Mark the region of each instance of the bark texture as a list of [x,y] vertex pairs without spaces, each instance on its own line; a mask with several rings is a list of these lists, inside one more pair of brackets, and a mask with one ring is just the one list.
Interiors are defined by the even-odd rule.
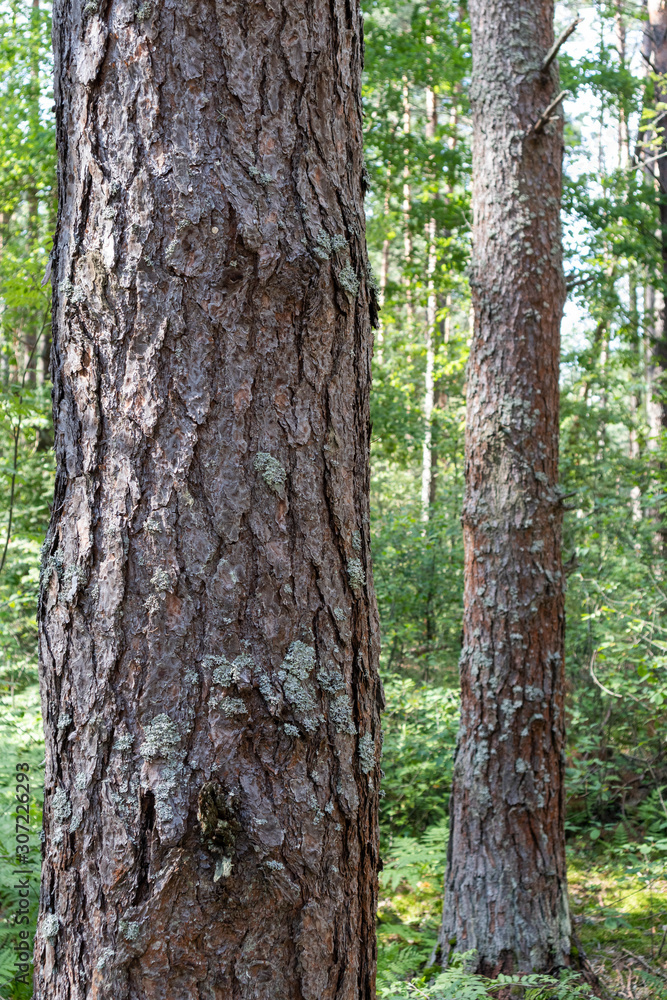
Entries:
[[[660,147],[650,149],[645,155],[646,160],[658,162],[649,163],[650,174],[657,177],[660,206],[660,227],[658,235],[661,247],[663,279],[667,279],[667,158],[667,144],[664,114],[658,113],[664,108],[667,96],[667,2],[663,0],[647,0],[648,23],[645,27],[643,42],[643,53],[657,77],[653,85],[653,102],[657,117],[653,124],[654,138],[658,139]],[[651,350],[651,359],[654,372],[653,382],[656,393],[655,403],[660,409],[662,431],[667,430],[667,396],[665,391],[664,380],[667,369],[667,330],[664,298],[663,296],[662,313],[657,323],[653,324],[655,333]],[[667,546],[667,533],[663,528],[663,547]]]
[[360,12],[356,0],[142,0],[56,0],[54,10],[60,201],[55,260],[53,374],[58,471],[53,517],[45,548],[40,620],[46,751],[45,843],[35,996],[39,1000],[184,1000],[369,998],[373,995],[381,690],[376,669],[379,639],[369,556],[368,469],[372,291],[364,239],[360,87],[362,52]]
[[477,949],[479,969],[487,973],[552,969],[569,963],[570,939],[564,843],[563,584],[561,561],[561,494],[558,487],[559,341],[564,296],[560,219],[563,120],[557,117],[535,132],[534,127],[559,92],[557,66],[542,74],[539,67],[553,42],[553,0],[518,5],[514,0],[471,0],[473,63],[474,262],[472,279],[475,325],[468,375],[466,490],[463,518],[466,550],[464,640],[461,662],[462,714],[450,816],[451,829],[442,935],[443,955]]

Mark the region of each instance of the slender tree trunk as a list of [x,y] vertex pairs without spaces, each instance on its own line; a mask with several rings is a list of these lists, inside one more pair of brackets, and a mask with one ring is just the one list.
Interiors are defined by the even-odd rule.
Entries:
[[[377,345],[376,358],[379,365],[384,363],[384,326],[381,311],[385,304],[387,283],[388,283],[390,242],[388,237],[384,237],[381,261],[379,296],[380,317],[379,317],[376,341]],[[391,166],[388,171],[383,210],[385,225],[389,217],[390,206],[391,180]]]
[[[435,398],[435,367],[437,302],[435,284],[435,272],[437,263],[436,248],[436,220],[432,216],[427,226],[427,293],[426,328],[425,335],[426,361],[424,392],[424,439],[422,453],[422,476],[421,493],[422,521],[428,523],[432,496],[433,456],[432,441],[433,436],[432,423]],[[435,91],[429,85],[426,89],[426,139],[431,142],[435,139],[438,117]],[[432,39],[427,37],[427,44],[432,43]]]
[[36,953],[36,1000],[181,1000],[373,998],[381,687],[377,676],[378,632],[369,554],[369,399],[371,338],[362,192],[361,23],[356,1],[284,0],[255,6],[240,2],[86,3],[55,2],[54,25],[60,202],[54,281],[54,413],[58,468],[53,516],[47,540],[40,609],[42,690],[46,737],[44,865]]
[[[629,162],[629,133],[627,116],[625,107],[621,100],[619,107],[618,132],[619,164],[620,169],[627,169]],[[619,60],[621,67],[625,68],[626,64],[627,44],[625,15],[623,8],[623,0],[615,0],[615,23]]]
[[435,400],[436,311],[437,305],[435,286],[436,251],[435,242],[435,219],[431,218],[427,228],[428,250],[427,271],[428,289],[425,341],[426,351],[426,367],[425,371],[423,416],[424,420],[424,438],[422,452],[422,475],[421,492],[422,522],[428,523],[432,496],[433,458],[433,415]]
[[[411,201],[410,168],[409,162],[410,150],[407,144],[404,151],[403,190],[403,202],[402,206],[404,230],[404,256],[405,272],[404,281],[406,292],[406,320],[408,328],[411,332],[414,322],[414,308],[413,310],[411,279],[409,271],[412,261],[413,241],[410,227],[411,223]],[[411,111],[409,99],[409,89],[407,77],[403,77],[403,130],[406,137],[411,135]]]
[[451,829],[442,935],[442,952],[477,950],[477,968],[491,974],[516,970],[546,970],[569,964],[570,936],[564,841],[564,729],[563,590],[561,556],[561,496],[558,485],[559,333],[564,297],[560,223],[562,119],[556,115],[536,132],[532,129],[560,90],[556,63],[543,75],[539,67],[553,40],[553,0],[520,5],[511,0],[471,0],[473,75],[474,262],[472,280],[475,326],[469,366],[466,456],[464,646],[461,660],[462,714],[450,815]]

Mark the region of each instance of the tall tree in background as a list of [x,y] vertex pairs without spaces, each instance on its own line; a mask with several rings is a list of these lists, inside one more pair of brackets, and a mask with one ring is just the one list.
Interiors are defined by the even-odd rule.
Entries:
[[442,934],[443,955],[476,949],[479,969],[489,973],[549,969],[569,963],[570,945],[564,838],[563,752],[564,748],[564,622],[561,553],[561,496],[558,486],[558,438],[560,326],[565,290],[562,268],[560,212],[563,128],[557,113],[559,82],[555,59],[544,65],[553,42],[553,0],[538,0],[526,7],[511,0],[471,0],[474,211],[474,260],[471,281],[475,311],[475,327],[468,372],[466,448],[464,646],[461,660],[462,714],[450,813],[451,828]]
[[[652,398],[648,402],[649,414],[653,416],[653,436],[657,438],[661,430],[667,429],[667,396],[665,392],[664,379],[667,372],[667,329],[666,325],[664,283],[667,279],[667,147],[665,125],[665,102],[667,98],[667,3],[663,0],[647,0],[648,21],[645,25],[642,50],[646,63],[652,71],[647,90],[648,121],[640,154],[647,165],[643,168],[650,178],[655,176],[659,203],[659,226],[658,233],[662,262],[662,274],[663,286],[649,291],[648,295],[650,340],[649,385]],[[667,539],[663,530],[663,547]]]
[[368,486],[371,335],[362,189],[361,28],[358,3],[285,0],[276,4],[87,2],[56,1],[54,13],[60,202],[54,266],[54,412],[58,469],[52,521],[46,543],[40,611],[42,691],[46,733],[45,850],[36,957],[36,997],[192,998],[371,998],[374,992],[379,734],[378,627],[370,572]]

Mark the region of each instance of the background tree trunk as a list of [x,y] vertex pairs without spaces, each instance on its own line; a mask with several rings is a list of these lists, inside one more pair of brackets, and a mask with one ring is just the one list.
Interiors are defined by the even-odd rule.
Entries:
[[379,635],[371,583],[368,490],[371,335],[361,179],[361,21],[357,2],[311,0],[135,2],[56,0],[54,11],[60,202],[54,269],[54,412],[58,469],[54,508],[45,550],[40,616],[43,707],[46,732],[45,842],[35,996],[40,999],[371,998],[374,994],[380,686],[376,669]]
[[461,661],[462,715],[450,816],[451,833],[442,934],[443,954],[478,949],[478,968],[490,974],[514,970],[547,970],[569,963],[570,943],[564,840],[563,595],[561,559],[561,494],[558,487],[559,331],[565,292],[562,270],[560,210],[562,155],[562,121],[555,116],[536,132],[533,128],[559,92],[556,62],[543,74],[539,67],[553,42],[553,0],[521,5],[511,0],[471,0],[473,75],[474,262],[472,279],[475,327],[468,373],[466,492],[463,518],[466,550],[464,644]]

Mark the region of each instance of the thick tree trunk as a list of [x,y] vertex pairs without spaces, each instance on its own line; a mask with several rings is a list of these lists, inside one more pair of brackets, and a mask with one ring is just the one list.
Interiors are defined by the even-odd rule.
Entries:
[[356,2],[308,0],[143,2],[56,0],[54,12],[60,201],[55,267],[53,373],[58,472],[53,516],[45,551],[40,617],[46,752],[45,839],[35,998],[41,1000],[244,998],[370,998],[374,992],[380,686],[376,668],[379,638],[369,556],[369,407],[371,337],[362,191],[360,10]]
[[557,65],[542,74],[540,66],[553,41],[553,0],[521,5],[511,0],[471,0],[473,59],[474,264],[472,280],[475,322],[468,377],[466,492],[463,520],[466,546],[464,640],[461,663],[462,715],[450,816],[451,832],[442,935],[443,952],[477,950],[479,969],[491,974],[513,970],[547,970],[569,963],[570,944],[564,840],[563,584],[561,562],[561,495],[558,488],[559,332],[565,293],[562,269],[560,217],[562,121],[556,117],[534,129],[558,93]]

